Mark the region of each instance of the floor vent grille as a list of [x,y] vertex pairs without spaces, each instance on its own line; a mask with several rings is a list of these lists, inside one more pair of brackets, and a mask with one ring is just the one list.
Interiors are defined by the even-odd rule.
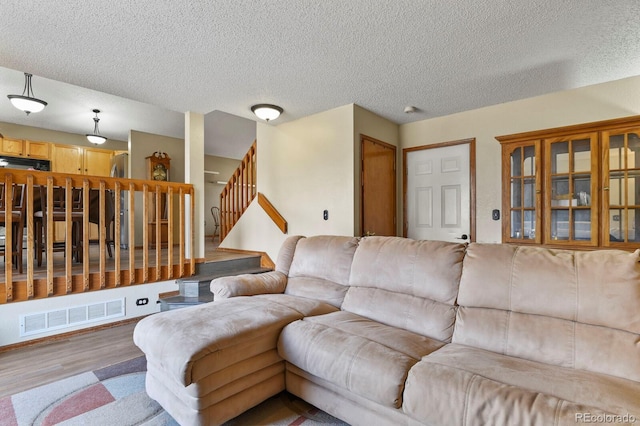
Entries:
[[125,316],[125,298],[71,307],[36,313],[32,313],[20,316],[20,336],[27,336],[40,333],[72,327],[78,325],[114,318]]

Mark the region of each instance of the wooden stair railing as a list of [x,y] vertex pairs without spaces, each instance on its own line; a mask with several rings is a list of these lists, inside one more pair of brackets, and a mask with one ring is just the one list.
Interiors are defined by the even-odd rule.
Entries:
[[288,223],[284,218],[271,203],[262,193],[258,193],[258,203],[281,231],[285,234],[288,232]]
[[256,141],[254,141],[238,167],[231,177],[220,195],[220,242],[226,237],[256,196]]
[[[13,184],[25,185],[26,193],[26,218],[24,226],[27,237],[27,248],[23,258],[26,265],[26,278],[16,278],[12,260],[12,243],[5,244],[4,271],[0,272],[4,279],[0,279],[0,304],[78,293],[179,278],[195,274],[195,257],[186,258],[185,250],[189,244],[190,253],[194,254],[195,190],[190,184],[55,173],[26,170],[10,170],[0,169],[0,182],[10,189]],[[72,263],[69,243],[65,247],[67,252],[62,269],[54,269],[53,250],[53,220],[47,216],[47,237],[43,247],[35,247],[34,196],[41,185],[48,193],[52,193],[54,187],[63,188],[70,195],[72,189],[82,189],[83,231],[76,242],[81,246],[82,254],[80,262]],[[149,218],[154,218],[157,224],[160,220],[160,200],[167,200],[168,245],[164,251],[161,244],[150,245]],[[121,253],[121,245],[113,233],[107,242],[107,225],[112,218],[106,216],[109,210],[113,215],[113,232],[118,233],[123,224],[120,217],[121,195],[128,198],[128,215],[129,243],[126,252]],[[88,230],[90,222],[98,224],[99,234],[99,259],[90,259]],[[143,211],[143,236],[142,247],[136,246],[135,231],[135,211]],[[34,276],[36,249],[46,251],[46,272],[39,272],[38,276]],[[71,239],[72,222],[70,213],[65,216],[65,238],[68,243]],[[53,210],[52,197],[48,197],[43,204],[38,196],[38,209]],[[114,246],[113,260],[106,264],[107,243]],[[6,238],[12,239],[11,219],[8,215]],[[160,242],[160,229],[155,227],[155,241]],[[136,254],[142,255],[142,262],[136,262]],[[10,202],[4,212],[11,212],[12,207]],[[186,213],[189,201],[191,214]],[[174,242],[177,243],[176,252],[174,257]],[[187,229],[191,229],[191,236],[187,236]],[[111,210],[105,207],[113,203]],[[127,254],[129,263],[124,264]]]

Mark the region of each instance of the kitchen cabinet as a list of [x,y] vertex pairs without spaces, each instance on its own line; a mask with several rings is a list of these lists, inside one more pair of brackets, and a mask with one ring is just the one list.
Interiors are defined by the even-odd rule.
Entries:
[[0,154],[3,155],[18,157],[27,157],[37,159],[50,159],[50,143],[46,142],[9,138],[5,137],[1,139]]
[[53,148],[52,159],[52,169],[54,172],[74,174],[81,174],[95,176],[110,176],[111,161],[115,151],[93,148],[86,148],[77,146],[56,144]]

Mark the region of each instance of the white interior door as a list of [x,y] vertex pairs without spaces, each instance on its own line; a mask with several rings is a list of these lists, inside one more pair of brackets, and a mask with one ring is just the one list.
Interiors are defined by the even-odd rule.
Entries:
[[406,154],[406,168],[407,178],[406,199],[407,237],[411,239],[453,241],[469,240],[471,227],[470,158],[470,144],[463,143],[455,145],[411,151]]

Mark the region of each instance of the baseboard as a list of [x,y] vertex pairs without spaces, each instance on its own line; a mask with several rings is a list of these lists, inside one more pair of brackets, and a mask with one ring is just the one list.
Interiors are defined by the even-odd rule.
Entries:
[[66,339],[76,336],[115,327],[121,326],[140,321],[140,320],[149,315],[143,315],[145,316],[136,317],[110,323],[102,324],[97,326],[85,328],[73,331],[35,339],[23,342],[16,343],[3,346],[0,346],[0,353],[1,353],[36,345],[43,344]]
[[275,269],[275,264],[266,252],[245,250],[229,248],[223,248],[219,247],[215,250],[219,251],[242,254],[257,255],[261,256],[261,267]]

